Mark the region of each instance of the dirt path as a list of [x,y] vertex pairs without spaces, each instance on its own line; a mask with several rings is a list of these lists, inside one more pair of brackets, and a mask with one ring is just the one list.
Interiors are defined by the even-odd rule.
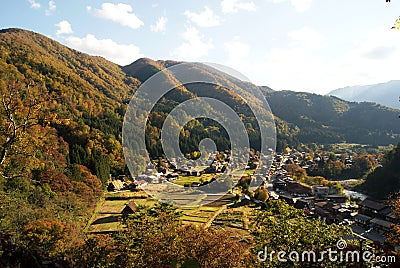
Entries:
[[205,229],[206,228],[210,227],[215,218],[226,208],[226,205],[222,206],[214,213],[214,214],[204,225]]

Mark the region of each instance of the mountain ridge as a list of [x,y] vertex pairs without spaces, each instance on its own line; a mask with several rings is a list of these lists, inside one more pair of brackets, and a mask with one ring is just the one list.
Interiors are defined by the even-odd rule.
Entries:
[[[49,92],[58,92],[63,100],[63,104],[59,103],[58,109],[63,111],[64,115],[72,116],[74,121],[82,117],[89,122],[95,116],[112,116],[114,120],[122,120],[123,113],[133,93],[141,84],[157,72],[180,62],[171,60],[165,61],[142,58],[126,66],[120,66],[97,56],[91,56],[69,48],[43,35],[20,29],[13,28],[0,31],[1,40],[0,51],[1,58],[0,65],[6,72],[12,73],[21,78],[32,79],[38,83],[43,83]],[[266,86],[260,87],[237,79],[216,70],[212,71],[195,66],[199,72],[216,82],[221,81],[233,86],[247,86],[259,88],[265,95],[275,116],[278,133],[278,149],[280,150],[288,146],[297,146],[303,143],[313,143],[358,142],[376,146],[396,143],[400,134],[400,128],[390,120],[397,117],[397,110],[373,104],[357,104],[332,97],[303,92],[275,91]],[[183,101],[201,95],[216,98],[221,98],[247,114],[247,122],[256,127],[242,100],[228,89],[212,86],[184,85],[166,98],[161,114],[172,109],[178,100]],[[118,129],[113,132],[116,140],[121,139]],[[171,82],[177,82],[176,77],[170,75]],[[94,102],[89,105],[85,102],[88,98]],[[108,115],[102,115],[106,109]],[[70,102],[78,101],[79,105]],[[95,126],[88,127],[96,129]]]
[[359,86],[350,86],[342,88],[337,89],[330,92],[327,95],[335,96],[348,101],[363,102],[372,102],[376,103],[396,109],[400,109],[400,105],[398,101],[400,89],[400,80],[392,80],[387,82],[375,84]]

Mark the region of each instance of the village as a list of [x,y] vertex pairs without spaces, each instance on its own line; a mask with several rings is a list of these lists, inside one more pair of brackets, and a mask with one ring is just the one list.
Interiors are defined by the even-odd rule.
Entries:
[[[302,153],[295,150],[286,154],[273,154],[268,164],[269,168],[260,165],[259,156],[253,153],[247,165],[245,173],[241,180],[251,181],[248,189],[238,186],[234,187],[229,193],[221,194],[219,200],[203,206],[180,208],[183,214],[182,219],[183,223],[223,226],[237,230],[248,230],[248,216],[253,209],[262,209],[268,201],[256,199],[253,193],[257,188],[266,189],[268,193],[268,200],[279,199],[296,208],[304,211],[307,216],[320,219],[329,224],[336,224],[349,226],[358,237],[377,242],[384,243],[386,235],[397,221],[393,211],[388,204],[381,201],[373,200],[361,194],[356,198],[350,196],[348,191],[341,188],[323,185],[309,185],[299,182],[292,178],[284,167],[289,163],[293,163],[307,167],[315,164],[314,160],[299,162]],[[229,151],[216,152],[214,156],[200,162],[201,167],[192,167],[190,161],[173,159],[170,163],[161,159],[154,161],[154,165],[149,165],[143,174],[133,179],[126,176],[110,179],[107,189],[108,193],[104,202],[88,227],[88,231],[94,233],[108,233],[123,228],[123,219],[134,213],[139,205],[152,206],[157,202],[143,190],[150,184],[173,183],[183,188],[198,191],[218,180],[219,176],[228,169],[232,168]],[[351,159],[346,159],[346,164],[351,166]]]

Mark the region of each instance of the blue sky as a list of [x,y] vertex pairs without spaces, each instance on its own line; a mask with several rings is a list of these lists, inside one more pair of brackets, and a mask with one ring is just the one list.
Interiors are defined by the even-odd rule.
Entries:
[[380,0],[200,0],[193,1],[173,0],[105,0],[101,1],[69,0],[3,0],[0,12],[0,28],[16,27],[31,30],[55,39],[63,44],[89,54],[102,56],[121,65],[126,65],[141,57],[207,62],[223,64],[240,71],[256,84],[269,86],[277,90],[309,91],[324,94],[339,87],[377,83],[400,79],[399,71],[400,49],[400,31],[390,29],[400,14],[400,1],[394,0],[390,3]]

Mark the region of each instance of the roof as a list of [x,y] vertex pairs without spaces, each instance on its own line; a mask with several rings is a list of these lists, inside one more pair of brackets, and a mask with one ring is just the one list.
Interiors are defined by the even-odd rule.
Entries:
[[383,203],[374,201],[369,199],[365,199],[357,204],[360,206],[366,207],[368,208],[379,211],[387,207],[387,205]]
[[371,223],[387,228],[391,228],[391,227],[393,224],[387,221],[376,218],[375,218],[371,220]]
[[324,217],[330,216],[330,212],[326,210],[319,207],[315,207],[315,213],[319,214],[317,215],[326,216]]
[[388,207],[379,212],[383,215],[388,216],[389,216],[393,213],[393,209],[390,207]]
[[119,190],[123,188],[124,188],[123,182],[120,180],[114,180],[110,182],[109,186],[110,188],[110,184],[115,190]]
[[135,181],[134,184],[137,185],[142,185],[147,184],[147,181],[143,180],[139,180],[141,181]]
[[132,213],[136,212],[137,208],[137,204],[133,201],[132,201],[126,205],[122,212],[123,213]]
[[323,202],[317,202],[313,205],[316,207],[320,207],[320,208],[324,207],[329,203],[325,201],[321,201]]
[[360,220],[366,222],[371,220],[372,218],[368,216],[362,214],[358,214],[354,217],[356,221],[357,220]]

